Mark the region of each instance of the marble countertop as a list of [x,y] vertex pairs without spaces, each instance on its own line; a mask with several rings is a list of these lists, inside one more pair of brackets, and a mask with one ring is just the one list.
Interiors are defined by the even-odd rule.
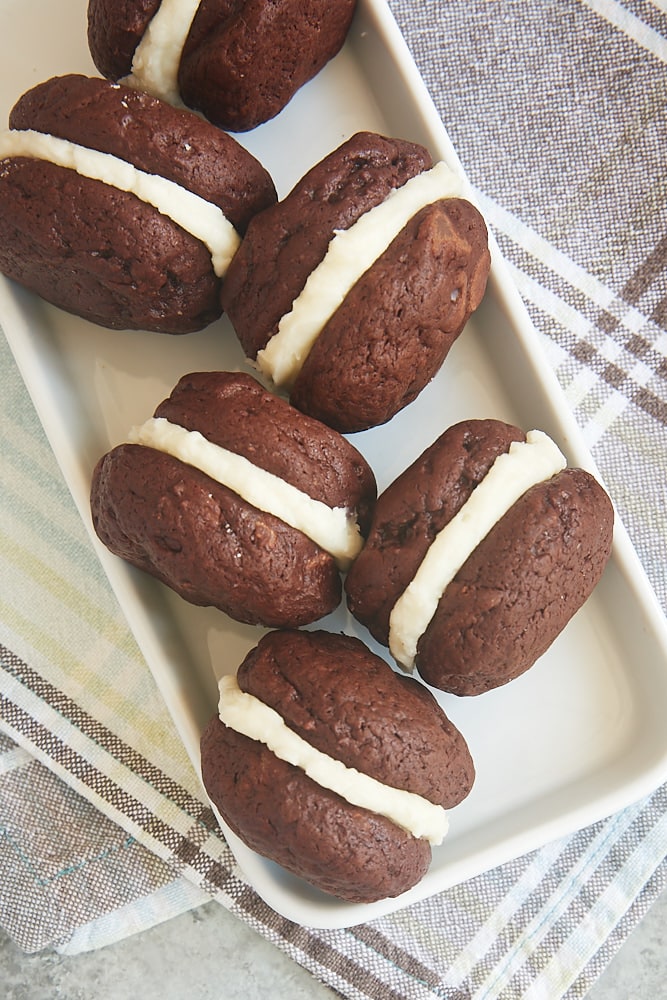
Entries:
[[[31,955],[25,955],[0,931],[0,975],[4,1000],[124,1000],[129,996],[141,996],[143,1000],[181,1000],[186,996],[195,1000],[254,1000],[271,996],[272,1000],[329,1000],[336,995],[271,944],[214,902],[99,951],[68,957],[49,951]],[[666,889],[587,995],[587,1000],[667,1000],[667,893]]]

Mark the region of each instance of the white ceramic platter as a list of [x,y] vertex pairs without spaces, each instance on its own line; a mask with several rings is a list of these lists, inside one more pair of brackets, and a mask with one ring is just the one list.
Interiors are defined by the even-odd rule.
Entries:
[[[509,686],[471,700],[438,695],[443,707],[468,740],[478,775],[471,796],[450,814],[450,832],[421,884],[403,897],[368,906],[349,905],[321,895],[250,852],[230,834],[229,841],[248,880],[273,908],[296,922],[325,928],[348,926],[402,907],[603,817],[646,794],[667,777],[667,637],[664,619],[623,528],[617,527],[613,556],[595,593],[537,665]],[[225,319],[198,334],[175,338],[145,333],[110,332],[73,318],[4,281],[0,287],[0,320],[82,517],[90,529],[88,493],[91,470],[101,454],[124,439],[129,427],[149,416],[183,373],[248,367]],[[353,437],[375,470],[381,490],[451,423],[466,417],[497,417],[552,434],[572,464],[594,469],[515,288],[494,246],[492,275],[485,301],[455,346],[438,377],[415,403],[384,427]],[[342,53],[273,121],[241,139],[271,172],[281,196],[316,161],[360,128],[420,141],[459,170],[457,158],[386,5],[380,0],[362,0],[349,39]],[[129,568],[99,545],[91,531],[96,549],[195,767],[199,768],[199,734],[217,706],[216,676],[234,670],[259,637],[258,629],[237,625],[215,610],[191,607],[155,581]],[[2,117],[24,89],[59,72],[95,72],[85,44],[85,1],[0,0],[3,28],[0,49]],[[316,626],[368,636],[342,609]]]

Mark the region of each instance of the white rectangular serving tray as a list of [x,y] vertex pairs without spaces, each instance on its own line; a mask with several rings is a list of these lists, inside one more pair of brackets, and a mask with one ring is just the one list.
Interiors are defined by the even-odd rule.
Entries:
[[[429,873],[415,889],[401,897],[371,905],[352,905],[324,896],[250,852],[230,834],[228,840],[249,882],[276,911],[301,924],[331,928],[349,926],[400,908],[591,823],[644,796],[667,778],[667,630],[662,612],[622,526],[617,526],[612,558],[595,593],[541,660],[525,676],[494,692],[468,699],[436,695],[467,740],[478,772],[469,798],[450,813],[450,835],[435,851]],[[149,415],[185,372],[248,367],[225,318],[198,334],[174,338],[146,333],[108,331],[66,315],[1,278],[0,320],[60,465],[123,610],[197,770],[200,732],[217,707],[216,676],[233,671],[260,636],[259,629],[235,624],[217,610],[191,607],[159,583],[127,566],[99,544],[90,525],[88,495],[91,472],[97,459]],[[385,426],[352,437],[369,461],[382,489],[449,425],[466,417],[496,417],[551,434],[573,464],[595,470],[520,299],[492,240],[493,270],[484,303],[452,350],[439,375],[413,404]],[[239,138],[270,170],[281,197],[310,166],[360,128],[422,142],[458,171],[459,161],[384,0],[361,0],[349,38],[342,53],[301,91],[277,119]],[[2,0],[0,111],[4,116],[21,92],[52,75],[75,71],[95,74],[85,43],[86,0],[45,4],[38,0]],[[316,625],[356,634],[387,656],[342,609]]]

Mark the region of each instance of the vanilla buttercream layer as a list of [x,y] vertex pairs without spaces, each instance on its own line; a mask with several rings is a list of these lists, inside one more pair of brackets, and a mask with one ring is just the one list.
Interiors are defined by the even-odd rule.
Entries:
[[178,75],[182,51],[201,0],[162,0],[134,53],[131,74],[123,79],[123,83],[136,89],[142,90],[176,105],[182,104],[178,82]]
[[315,499],[279,477],[255,465],[251,461],[208,440],[199,431],[191,431],[164,418],[150,418],[143,425],[133,428],[128,437],[129,442],[144,445],[166,453],[199,470],[230,489],[251,505],[278,518],[303,533],[333,557],[342,571],[346,571],[361,549],[363,542],[357,522],[346,507],[331,508],[321,501]]
[[435,537],[411,582],[396,602],[390,615],[389,648],[397,663],[408,671],[414,668],[418,641],[426,630],[448,585],[486,535],[528,489],[551,478],[565,467],[566,460],[552,440],[541,431],[534,430],[527,433],[525,442],[513,442],[508,451],[497,457],[490,469],[458,512]]
[[155,208],[204,244],[210,252],[215,273],[219,278],[224,275],[240,243],[239,235],[219,207],[167,178],[145,172],[119,157],[82,146],[59,137],[32,130],[10,130],[0,133],[0,159],[11,157],[24,157],[40,159],[74,171],[78,174],[132,194]]
[[309,275],[303,289],[294,301],[291,310],[280,319],[277,332],[257,355],[258,368],[277,386],[288,387],[293,384],[319,334],[361,276],[373,265],[412,218],[423,208],[441,199],[462,196],[463,188],[460,178],[442,161],[412,178],[399,188],[395,189],[379,204],[370,209],[346,230],[337,230],[329,244],[325,256]]
[[385,817],[417,838],[425,839],[435,845],[441,843],[448,830],[448,822],[446,810],[417,794],[390,786],[339,761],[313,747],[285,724],[280,714],[252,695],[240,690],[236,678],[232,676],[224,676],[219,683],[219,717],[224,724],[235,731],[265,745],[280,759],[301,769],[310,778],[322,787],[334,792],[353,805],[361,807]]

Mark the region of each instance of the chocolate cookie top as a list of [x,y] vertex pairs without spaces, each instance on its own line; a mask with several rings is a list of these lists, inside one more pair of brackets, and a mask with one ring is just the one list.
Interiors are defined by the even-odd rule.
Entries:
[[342,436],[319,422],[300,413],[279,398],[263,389],[255,379],[245,373],[206,372],[184,375],[168,398],[156,408],[155,417],[164,417],[191,430],[197,430],[212,442],[247,458],[256,465],[290,483],[298,489],[332,507],[346,507],[355,512],[363,532],[367,530],[376,494],[376,484],[373,472],[358,450]]
[[305,625],[334,610],[340,602],[341,580],[334,559],[309,538],[273,516],[252,507],[231,490],[167,454],[138,445],[127,444],[116,447],[97,463],[91,486],[91,509],[94,527],[101,541],[115,554],[161,581],[191,604],[215,607],[237,621],[269,627]]
[[104,80],[73,74],[45,81],[21,97],[10,114],[10,131],[3,135],[0,187],[0,270],[53,304],[100,325],[116,329],[140,329],[177,334],[201,329],[220,315],[219,284],[251,216],[276,200],[273,182],[260,163],[231,138],[193,114]]
[[448,587],[429,626],[419,641],[417,662],[420,675],[431,685],[462,695],[476,695],[506,683],[523,673],[543,654],[590,595],[599,580],[611,552],[614,510],[606,493],[597,481],[583,469],[567,469],[525,493],[484,539]]
[[367,543],[344,584],[350,609],[408,670],[414,666],[429,684],[457,694],[477,694],[505,683],[527,670],[540,657],[595,588],[611,551],[614,511],[605,490],[585,470],[565,468],[565,459],[547,436],[533,430],[527,434],[501,421],[470,421],[451,427],[379,497]]
[[431,156],[423,146],[362,131],[355,135],[307,172],[284,199],[255,219],[230,267],[222,294],[222,301],[247,356],[253,359],[276,332],[281,318],[291,307],[314,267],[323,259],[334,231],[347,229],[365,212],[382,202],[389,193],[431,165]]
[[[241,5],[203,0],[184,46],[178,77],[181,94],[185,104],[200,111],[212,122],[233,132],[249,130],[277,115],[300,88],[317,74],[338,52],[344,43],[356,5],[356,0],[248,0]],[[230,11],[221,22],[220,6]]]
[[219,207],[238,231],[243,234],[251,217],[276,201],[274,184],[265,168],[234,139],[187,111],[175,108],[149,95],[108,81],[74,73],[48,80],[34,87],[19,99],[10,113],[9,124],[11,129],[34,129],[126,160],[141,170],[167,178]]
[[[340,795],[316,777],[324,774],[307,753],[308,769],[282,758],[285,737],[279,732],[280,751],[270,750],[275,721],[256,738],[244,734],[244,719],[234,718],[241,732],[220,720],[229,716],[225,693],[235,688],[233,677],[221,680],[220,716],[213,717],[201,739],[202,776],[208,793],[226,822],[250,847],[326,892],[351,901],[366,902],[397,895],[414,886],[426,873],[431,857],[428,828],[447,824],[442,805],[454,806],[470,792],[475,770],[465,741],[423,685],[397,674],[355,638],[319,631],[285,631],[268,633],[248,655],[237,672],[238,687],[281,717],[291,736],[331,761],[334,775],[349,767]],[[360,780],[373,784],[372,806],[357,798]],[[430,818],[416,835],[408,829],[425,810]],[[405,823],[389,816],[397,808]],[[299,760],[299,753],[289,749],[289,760]],[[406,796],[410,804],[397,805]],[[257,704],[245,708],[254,713]]]
[[263,745],[228,728],[216,716],[210,721],[201,739],[201,760],[203,781],[208,794],[226,822],[246,845],[322,891],[349,902],[366,903],[399,895],[418,883],[427,872],[431,858],[431,848],[427,840],[415,838],[385,817],[349,803],[309,778],[301,771],[277,757]]
[[134,53],[150,22],[160,7],[161,0],[89,0],[87,10],[87,37],[89,47],[94,63],[101,74],[111,80],[118,80],[130,73]]
[[291,404],[342,432],[354,432],[384,423],[419,396],[441,366],[472,311],[478,307],[485,289],[489,263],[486,226],[479,212],[466,200],[450,198],[430,204],[413,216],[383,254],[359,278],[318,335],[290,390]]
[[[129,562],[153,574],[192,603],[215,606],[240,621],[273,627],[296,626],[309,623],[332,611],[341,600],[338,530],[343,527],[343,558],[352,558],[364,541],[354,521],[364,530],[377,492],[373,473],[359,452],[339,434],[303,415],[265,390],[249,374],[225,372],[204,372],[185,375],[147,423],[149,429],[166,424],[167,435],[186,436],[185,450],[169,451],[170,440],[145,438],[140,427],[129,436],[133,442],[115,447],[97,463],[91,488],[91,507],[95,530],[107,547]],[[206,462],[198,464],[201,441],[206,452],[224,450],[222,478],[217,479]],[[300,507],[304,496],[316,502],[319,517],[313,533],[309,509],[302,525]],[[288,508],[276,504],[276,494],[283,498],[283,480],[300,495],[288,494]],[[241,478],[236,477],[237,459],[228,477],[230,455],[241,459]],[[333,530],[335,545],[327,548]],[[246,490],[234,487],[239,480]]]
[[372,635],[384,645],[388,645],[390,614],[397,599],[410,583],[436,536],[463,506],[477,485],[484,479],[496,458],[507,451],[512,442],[525,440],[524,432],[512,425],[496,420],[472,420],[459,423],[449,428],[412,463],[381,495],[375,508],[370,531],[362,554],[348,574],[345,585],[349,609],[356,618],[367,626]]
[[446,808],[452,808],[470,792],[475,772],[464,738],[449,721],[429,691],[412,678],[399,675],[356,638],[319,631],[283,631],[265,635],[245,659],[238,672],[238,686],[276,710],[292,730],[321,752],[390,786],[410,791]]
[[214,273],[210,251],[203,243],[148,204],[115,188],[40,159],[18,157],[3,161],[0,183],[0,271],[50,303],[92,322],[111,329],[136,329],[181,335],[202,328],[220,317],[219,280]]
[[442,161],[432,166],[428,151],[418,145],[369,133],[358,133],[314,166],[283,201],[255,218],[231,264],[221,299],[245,352],[278,390],[287,392],[292,405],[345,434],[383,424],[411,402],[434,377],[484,293],[490,265],[486,225],[478,210],[462,196],[462,179]]
[[[245,131],[275,116],[289,101],[297,90],[317,73],[339,51],[346,37],[355,8],[355,0],[246,0],[241,4],[223,0],[204,0],[195,8],[193,20],[185,18],[171,41],[182,48],[175,69],[177,96],[189,107],[200,111],[216,126],[233,131]],[[103,75],[115,80],[128,76],[133,69],[133,62],[152,19],[160,14],[160,0],[88,0],[88,45],[95,64]],[[139,89],[152,90],[151,82],[138,72],[136,83]],[[158,93],[167,100],[176,95]]]

